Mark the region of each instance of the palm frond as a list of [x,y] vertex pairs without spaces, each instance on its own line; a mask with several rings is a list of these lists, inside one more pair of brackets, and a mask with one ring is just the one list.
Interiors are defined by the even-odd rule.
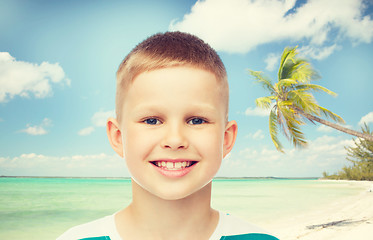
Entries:
[[264,109],[269,109],[271,105],[273,99],[274,101],[275,97],[271,96],[266,96],[268,97],[261,97],[256,99],[255,101],[257,106]]
[[283,101],[279,101],[278,105],[283,106],[289,106],[293,105],[293,102],[290,100],[281,100]]
[[296,80],[292,79],[280,79],[278,83],[275,83],[280,87],[292,87],[298,83]]
[[300,125],[303,125],[303,122],[295,110],[292,108],[293,104],[291,101],[279,101],[277,106],[283,117],[286,122],[289,121],[295,122]]
[[278,121],[275,108],[272,108],[270,112],[269,119],[269,130],[271,138],[275,146],[278,151],[283,152],[283,147],[278,138]]
[[294,87],[297,83],[295,80],[289,79],[282,79],[275,83],[274,86],[276,92],[280,97],[285,95],[286,93],[287,92]]
[[330,118],[339,123],[343,123],[344,125],[345,121],[340,116],[323,107],[319,106],[320,112],[325,116]]
[[309,62],[303,59],[296,59],[295,63],[292,66],[290,74],[289,72],[289,77],[296,80],[300,83],[307,83],[319,77],[319,76],[315,70],[314,70]]
[[307,144],[304,134],[300,129],[300,127],[296,122],[292,121],[287,121],[287,126],[289,133],[290,137],[290,141],[292,142],[295,147],[305,147]]
[[271,80],[264,76],[263,76],[262,72],[258,71],[255,71],[249,70],[250,75],[252,75],[256,80],[259,83],[265,88],[271,92],[271,93],[275,92],[274,88],[272,84]]
[[322,91],[326,93],[335,97],[336,96],[338,95],[334,92],[326,88],[319,85],[313,84],[300,84],[294,87],[296,88],[294,89],[305,90]]
[[[278,100],[273,109],[274,111],[275,109],[277,120],[277,124],[280,129],[283,130],[285,125],[284,124],[285,120],[286,121],[284,118],[280,108],[278,106]],[[287,138],[287,133],[283,131],[284,134]]]
[[291,139],[291,133],[288,128],[287,125],[288,125],[287,122],[292,121],[298,121],[297,116],[295,115],[293,110],[287,106],[285,106],[281,103],[283,102],[278,102],[277,107],[277,115],[279,124],[278,124],[282,132],[286,138],[290,141]]
[[292,144],[296,147],[302,147],[306,145],[307,143],[305,139],[305,137],[303,133],[300,129],[300,125],[303,125],[304,123],[301,116],[298,114],[296,112],[293,108],[289,107],[289,104],[284,101],[285,102],[279,102],[277,108],[278,106],[278,111],[281,112],[282,116],[282,123],[284,124],[281,124],[282,130],[284,134]]
[[319,115],[319,106],[316,101],[313,95],[307,91],[303,90],[291,90],[287,95],[287,100],[292,102],[293,105],[307,113]]
[[289,47],[285,48],[281,58],[280,66],[278,74],[278,80],[285,79],[293,79],[301,83],[306,83],[316,79],[320,77],[318,73],[316,72],[308,61],[304,59],[297,57],[298,53],[297,46],[292,48]]
[[286,47],[281,57],[280,65],[278,75],[278,79],[281,79],[287,78],[289,77],[284,77],[288,75],[289,68],[286,65],[291,62],[293,62],[297,54],[296,49],[298,47]]
[[293,144],[297,146],[303,144],[301,143],[305,141],[303,134],[300,130],[300,125],[304,125],[305,124],[302,117],[292,108],[290,103],[286,101],[278,103],[278,107],[282,114],[284,121],[283,131],[285,131],[287,137]]

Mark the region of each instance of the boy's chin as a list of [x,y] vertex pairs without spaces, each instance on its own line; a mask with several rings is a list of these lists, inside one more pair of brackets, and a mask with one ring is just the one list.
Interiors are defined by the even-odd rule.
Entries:
[[149,189],[145,188],[143,189],[145,190],[152,195],[160,199],[168,201],[172,201],[183,200],[201,193],[203,194],[207,189],[210,194],[211,185],[211,181],[210,181],[206,183],[207,184],[191,187],[193,186],[177,186],[179,185],[165,187],[153,188]]

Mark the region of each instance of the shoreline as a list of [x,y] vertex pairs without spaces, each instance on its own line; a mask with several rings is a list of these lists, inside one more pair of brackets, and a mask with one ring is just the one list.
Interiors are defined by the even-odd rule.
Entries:
[[353,240],[367,239],[367,236],[373,236],[373,181],[360,181],[338,180],[319,180],[329,182],[339,182],[357,185],[363,189],[359,194],[343,198],[325,205],[321,206],[316,210],[311,212],[304,212],[286,219],[280,219],[267,224],[267,228],[276,236],[280,239],[286,239],[313,240],[317,239],[340,240],[346,240],[355,239]]

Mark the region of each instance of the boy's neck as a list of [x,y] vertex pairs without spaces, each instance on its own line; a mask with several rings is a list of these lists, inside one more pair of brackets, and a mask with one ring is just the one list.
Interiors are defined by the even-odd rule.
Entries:
[[132,181],[133,201],[127,208],[117,214],[116,219],[117,228],[123,239],[159,239],[166,240],[171,239],[175,240],[192,239],[208,239],[215,229],[217,225],[219,217],[218,212],[212,209],[210,204],[211,198],[211,182],[197,192],[185,198],[178,200],[164,200],[152,194],[145,190],[134,181]]

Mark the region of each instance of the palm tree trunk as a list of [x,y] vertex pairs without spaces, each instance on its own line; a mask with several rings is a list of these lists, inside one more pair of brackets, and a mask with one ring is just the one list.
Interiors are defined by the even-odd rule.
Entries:
[[365,139],[369,141],[373,141],[373,135],[368,134],[356,131],[339,125],[326,120],[320,118],[310,114],[306,113],[303,111],[295,107],[294,106],[294,110],[298,113],[302,115],[308,119],[312,121],[315,121],[324,125],[328,126],[345,133],[361,138]]

